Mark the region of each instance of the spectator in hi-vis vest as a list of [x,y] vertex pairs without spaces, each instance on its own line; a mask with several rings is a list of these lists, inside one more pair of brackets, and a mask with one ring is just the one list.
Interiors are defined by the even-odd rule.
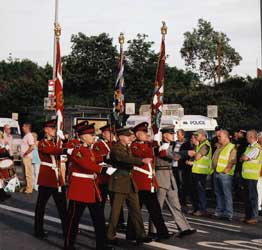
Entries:
[[256,130],[251,130],[247,132],[247,140],[249,144],[241,158],[242,163],[243,161],[242,171],[242,175],[244,187],[245,207],[245,218],[244,222],[248,224],[256,224],[258,220],[258,199],[257,184],[261,169],[261,147],[258,143],[258,136]]
[[232,184],[235,167],[237,160],[237,151],[235,145],[230,142],[229,132],[225,130],[220,130],[218,136],[218,141],[219,145],[213,155],[212,162],[212,167],[215,171],[214,176],[214,189],[216,197],[216,205],[215,216],[219,218],[228,220],[232,220],[233,214],[232,188]]
[[206,181],[207,175],[211,174],[212,170],[211,165],[212,149],[210,144],[207,138],[207,134],[205,130],[201,129],[198,129],[194,134],[199,143],[199,144],[196,148],[192,170],[193,178],[193,184],[196,191],[198,195],[199,204],[198,205],[198,210],[193,214],[196,216],[207,216],[206,205]]
[[[257,186],[258,196],[258,206],[259,214],[262,213],[262,170],[261,168],[260,176],[258,180]],[[258,142],[261,147],[262,147],[262,132],[259,132],[258,135]]]

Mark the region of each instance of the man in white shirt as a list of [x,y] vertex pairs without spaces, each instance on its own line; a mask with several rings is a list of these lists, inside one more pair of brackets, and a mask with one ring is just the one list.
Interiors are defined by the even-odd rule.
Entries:
[[258,143],[258,136],[256,130],[251,130],[247,132],[247,140],[249,144],[241,158],[242,163],[243,161],[242,171],[242,175],[244,187],[245,196],[245,218],[244,222],[248,224],[256,224],[258,221],[258,202],[257,183],[261,170],[261,147]]
[[33,189],[32,172],[32,153],[34,146],[34,140],[33,136],[31,132],[31,124],[29,123],[24,123],[22,129],[25,135],[24,136],[21,143],[21,156],[24,167],[24,170],[26,182],[26,187],[24,192],[28,194],[32,193]]
[[[258,196],[258,207],[259,213],[262,213],[262,172],[261,170],[260,176],[258,180],[257,186]],[[258,133],[258,142],[262,148],[262,131]]]
[[11,129],[10,125],[6,124],[4,126],[4,139],[5,145],[8,145],[9,147],[8,151],[9,151],[10,156],[13,156],[13,138],[11,134]]

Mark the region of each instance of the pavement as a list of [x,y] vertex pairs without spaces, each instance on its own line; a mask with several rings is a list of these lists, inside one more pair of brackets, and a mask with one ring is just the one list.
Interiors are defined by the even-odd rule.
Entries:
[[[120,250],[124,249],[131,250],[139,249],[144,250],[206,250],[210,249],[243,250],[262,250],[262,219],[260,215],[259,224],[253,225],[244,224],[241,220],[243,216],[243,208],[241,203],[235,203],[235,216],[233,221],[226,221],[210,218],[187,216],[187,218],[193,228],[197,229],[196,233],[181,239],[176,237],[171,238],[163,243],[153,242],[138,247],[132,242],[125,241],[125,233],[118,233],[117,237],[120,239],[120,244],[115,250]],[[0,204],[0,250],[42,250],[46,249],[51,250],[63,249],[63,241],[60,222],[53,199],[50,199],[46,207],[45,228],[49,234],[48,239],[40,240],[33,237],[34,211],[37,197],[37,193],[35,190],[32,194],[14,193],[10,199]],[[93,228],[88,209],[86,209],[82,217],[80,227],[80,233],[77,238],[77,245],[78,249],[95,249],[95,237]],[[163,213],[165,220],[170,232],[178,233],[178,230],[168,210],[164,210]],[[145,224],[145,229],[148,229],[148,212],[143,208],[142,212]],[[108,220],[111,206],[107,203],[105,211],[106,220]],[[127,218],[127,208],[124,208],[125,218]],[[213,213],[212,207],[209,212]]]

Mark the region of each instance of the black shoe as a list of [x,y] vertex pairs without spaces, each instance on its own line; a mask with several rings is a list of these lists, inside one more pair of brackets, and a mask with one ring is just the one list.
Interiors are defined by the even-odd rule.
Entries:
[[158,233],[153,233],[149,232],[148,234],[148,238],[149,237],[153,240],[157,240],[159,238],[157,234]]
[[41,232],[35,232],[34,235],[36,238],[43,239],[48,237],[48,233],[45,231]]
[[105,246],[101,248],[96,248],[96,250],[115,250],[115,248],[110,246]]
[[196,233],[198,231],[195,229],[187,229],[189,230],[185,230],[179,233],[178,237],[177,235],[178,238],[182,238],[189,235]]
[[168,233],[167,235],[163,235],[158,237],[156,240],[158,242],[162,242],[171,238],[174,236],[174,233]]
[[106,246],[101,250],[115,250],[115,248],[110,246]]
[[108,238],[107,243],[110,245],[117,245],[115,246],[119,245],[119,243],[118,239],[114,238],[115,239],[111,239],[109,240]]
[[152,238],[147,236],[147,237],[140,239],[136,239],[136,243],[138,247],[139,246],[143,244],[143,243],[147,243],[152,242]]
[[11,195],[5,192],[4,189],[0,189],[0,201],[3,202],[11,197]]

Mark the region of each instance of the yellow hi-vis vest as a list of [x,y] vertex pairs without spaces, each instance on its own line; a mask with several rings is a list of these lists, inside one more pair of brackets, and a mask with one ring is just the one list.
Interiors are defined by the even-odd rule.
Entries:
[[[217,165],[216,168],[216,172],[219,173],[224,172],[224,170],[227,166],[228,164],[231,151],[235,148],[235,145],[231,143],[228,143],[220,153],[218,159]],[[232,176],[233,174],[234,176],[235,165],[234,165],[231,170],[228,174]]]
[[256,159],[243,162],[242,171],[242,176],[244,179],[257,180],[259,179],[261,168],[261,148],[259,144],[257,143],[253,144],[255,145],[249,146],[247,147],[244,153],[245,155],[249,153],[252,149],[257,148],[259,149],[259,153]]
[[202,156],[201,159],[197,160],[196,160],[193,162],[192,173],[200,174],[204,174],[209,175],[207,174],[212,174],[213,171],[212,170],[211,164],[212,162],[211,158],[212,154],[212,149],[210,144],[208,140],[203,141],[201,144],[196,147],[196,153],[198,153],[203,146],[206,145],[209,147],[209,151],[207,155],[206,156]]

